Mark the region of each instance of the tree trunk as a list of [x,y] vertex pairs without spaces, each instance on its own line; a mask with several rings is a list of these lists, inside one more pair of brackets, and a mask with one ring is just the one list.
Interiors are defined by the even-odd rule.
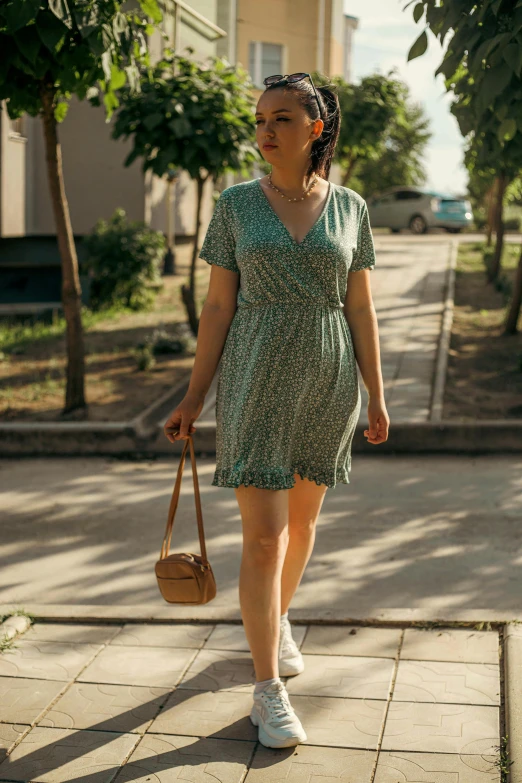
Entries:
[[43,110],[42,116],[45,142],[47,169],[51,200],[54,214],[62,271],[62,301],[66,326],[66,343],[67,357],[65,406],[62,415],[78,411],[85,419],[87,412],[84,389],[84,374],[85,370],[84,345],[81,315],[81,290],[76,251],[64,185],[61,150],[54,113],[54,89],[42,84],[41,95]]
[[357,162],[357,156],[353,156],[348,160],[348,164],[346,169],[342,175],[342,180],[341,184],[345,187],[347,187],[350,180],[355,166]]
[[196,280],[196,265],[200,250],[199,241],[201,226],[201,208],[204,185],[209,176],[208,173],[204,178],[200,177],[196,178],[197,186],[196,225],[192,254],[189,285],[182,284],[181,289],[181,296],[186,308],[188,321],[194,336],[198,334],[199,319],[196,309],[196,298],[195,294]]
[[489,248],[492,242],[492,237],[494,217],[493,208],[495,201],[495,194],[498,181],[496,177],[487,193],[486,200],[486,228],[487,232],[486,239],[486,246]]
[[522,303],[522,245],[514,282],[512,300],[509,309],[505,324],[505,334],[517,334],[517,325]]
[[494,254],[491,261],[491,265],[488,270],[488,281],[493,282],[498,278],[501,267],[501,261],[503,246],[504,229],[503,212],[503,200],[508,182],[508,176],[503,172],[498,175],[498,186],[496,192],[496,197],[494,211],[494,229],[496,233],[496,240]]

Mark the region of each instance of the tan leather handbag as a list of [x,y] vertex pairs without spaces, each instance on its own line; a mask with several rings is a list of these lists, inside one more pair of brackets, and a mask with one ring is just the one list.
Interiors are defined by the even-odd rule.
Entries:
[[[192,435],[188,435],[181,456],[176,480],[170,505],[165,535],[160,554],[160,558],[155,565],[155,571],[160,591],[164,599],[170,603],[190,605],[206,604],[216,596],[215,578],[207,558],[201,504]],[[192,468],[198,529],[201,551],[201,555],[186,552],[169,554],[174,517],[178,503],[186,453],[189,446]],[[180,430],[168,430],[176,432]]]

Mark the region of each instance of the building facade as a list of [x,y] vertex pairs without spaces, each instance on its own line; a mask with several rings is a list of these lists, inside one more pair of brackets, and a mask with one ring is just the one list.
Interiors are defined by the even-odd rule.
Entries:
[[[228,0],[171,0],[171,10],[164,15],[163,28],[169,40],[166,44],[157,32],[150,40],[153,58],[161,56],[163,46],[168,45],[181,53],[189,46],[194,49],[194,57],[201,61],[212,55],[226,57],[231,64],[240,63],[252,76],[256,98],[263,91],[262,79],[271,74],[318,70],[328,77],[339,75],[350,81],[351,42],[358,20],[343,13],[343,0]],[[166,232],[168,221],[167,183],[142,171],[139,159],[126,169],[123,163],[130,149],[130,143],[111,139],[112,122],[106,122],[104,109],[73,98],[66,119],[59,127],[66,192],[75,236],[80,237],[90,232],[99,218],[109,218],[117,207],[123,207],[131,219],[144,220],[154,228]],[[53,245],[55,230],[48,185],[41,119],[26,116],[13,122],[3,109],[0,113],[0,303],[35,298],[34,287],[28,284],[38,276],[27,271],[25,291],[23,270],[40,265],[54,256],[56,268],[60,265],[57,247]],[[175,186],[172,210],[176,238],[191,237],[195,229],[196,185],[184,172]],[[211,216],[213,183],[209,180],[204,199],[202,219],[205,225]],[[229,174],[224,184],[231,184],[239,179]],[[17,270],[6,275],[5,268]],[[332,166],[332,180],[337,177]]]

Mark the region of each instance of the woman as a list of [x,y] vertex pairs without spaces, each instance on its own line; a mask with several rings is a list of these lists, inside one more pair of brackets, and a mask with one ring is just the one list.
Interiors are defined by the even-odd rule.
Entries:
[[327,488],[349,482],[351,444],[361,405],[357,363],[369,394],[367,441],[377,445],[387,440],[389,420],[384,401],[376,316],[371,295],[369,273],[376,261],[365,200],[352,190],[327,180],[340,128],[338,96],[325,87],[315,88],[307,73],[288,76],[269,77],[256,108],[256,135],[259,148],[272,168],[269,176],[236,184],[221,192],[199,256],[212,265],[208,294],[201,313],[195,361],[186,395],[165,423],[165,428],[180,426],[179,434],[164,433],[173,442],[195,432],[194,425],[221,358],[216,401],[216,469],[211,485],[234,488],[242,519],[243,545],[239,590],[243,625],[254,663],[256,680],[250,717],[264,746],[277,748],[293,746],[307,739],[280,676],[296,675],[304,669],[302,656],[292,638],[287,611],[313,549],[316,524]]

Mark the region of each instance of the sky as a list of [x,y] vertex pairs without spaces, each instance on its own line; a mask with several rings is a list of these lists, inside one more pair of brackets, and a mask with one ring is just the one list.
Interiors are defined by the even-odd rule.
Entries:
[[403,10],[409,0],[344,0],[344,12],[358,18],[358,26],[353,35],[352,64],[351,82],[357,83],[365,76],[372,73],[387,74],[392,67],[397,67],[396,76],[404,81],[410,89],[411,100],[421,104],[430,122],[429,128],[433,135],[427,145],[424,163],[427,175],[427,186],[443,191],[456,194],[466,192],[467,172],[462,162],[464,145],[455,117],[450,112],[451,95],[446,93],[442,75],[433,76],[442,59],[451,34],[447,35],[443,47],[428,29],[428,50],[421,56],[407,63],[407,55],[411,46],[424,29],[426,23],[421,19],[417,24],[413,20],[413,3]]

